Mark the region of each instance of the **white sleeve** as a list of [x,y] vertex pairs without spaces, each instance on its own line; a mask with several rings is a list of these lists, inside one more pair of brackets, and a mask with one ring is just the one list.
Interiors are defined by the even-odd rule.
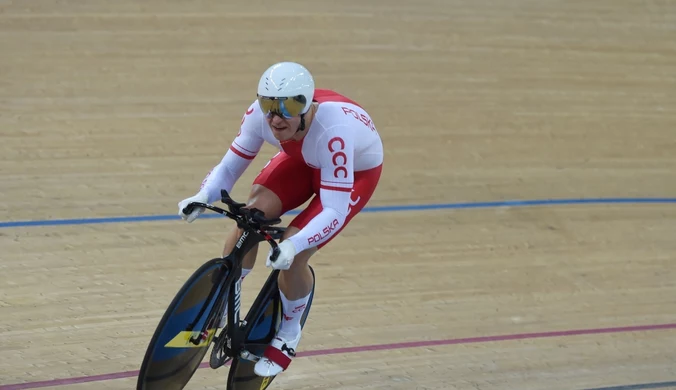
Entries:
[[261,115],[257,102],[254,102],[246,112],[242,120],[240,130],[237,136],[233,141],[229,149],[219,164],[212,169],[202,182],[201,191],[206,191],[208,195],[208,204],[221,199],[221,189],[231,192],[234,185],[251,163],[260,150],[264,142],[261,131],[261,121],[259,115]]
[[319,195],[323,210],[317,215],[301,230],[288,239],[294,244],[297,253],[325,242],[342,228],[345,222],[350,204],[350,198],[354,182],[354,141],[351,128],[347,126],[336,126],[327,131],[318,141],[316,146],[318,160],[320,165],[321,176],[320,191]]

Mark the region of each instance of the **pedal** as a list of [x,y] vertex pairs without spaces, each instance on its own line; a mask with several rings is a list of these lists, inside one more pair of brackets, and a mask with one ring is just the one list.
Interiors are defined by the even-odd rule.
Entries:
[[240,356],[242,359],[247,360],[254,362],[256,362],[260,360],[262,358],[252,353],[247,350],[243,350],[242,352],[241,350]]

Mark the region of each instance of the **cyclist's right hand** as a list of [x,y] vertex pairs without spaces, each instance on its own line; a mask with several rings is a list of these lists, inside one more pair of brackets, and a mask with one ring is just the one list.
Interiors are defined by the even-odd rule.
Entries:
[[183,219],[189,223],[193,222],[203,211],[204,213],[204,208],[200,207],[195,208],[188,214],[184,214],[184,208],[193,202],[207,203],[208,199],[208,195],[205,191],[201,191],[194,196],[185,199],[178,203],[178,209],[179,207],[178,215]]

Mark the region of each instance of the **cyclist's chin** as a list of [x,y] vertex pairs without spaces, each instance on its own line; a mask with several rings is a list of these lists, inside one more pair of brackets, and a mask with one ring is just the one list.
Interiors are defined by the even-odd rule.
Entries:
[[270,126],[274,137],[281,142],[284,141],[290,140],[294,135],[296,131],[289,126],[286,126],[282,128],[279,128],[274,126]]

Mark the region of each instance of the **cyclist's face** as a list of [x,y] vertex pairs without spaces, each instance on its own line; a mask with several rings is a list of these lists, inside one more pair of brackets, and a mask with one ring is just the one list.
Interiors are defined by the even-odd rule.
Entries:
[[285,141],[291,139],[295,135],[297,130],[300,125],[301,120],[300,116],[296,116],[291,118],[285,118],[277,114],[271,113],[266,118],[269,125],[275,138],[280,141]]

